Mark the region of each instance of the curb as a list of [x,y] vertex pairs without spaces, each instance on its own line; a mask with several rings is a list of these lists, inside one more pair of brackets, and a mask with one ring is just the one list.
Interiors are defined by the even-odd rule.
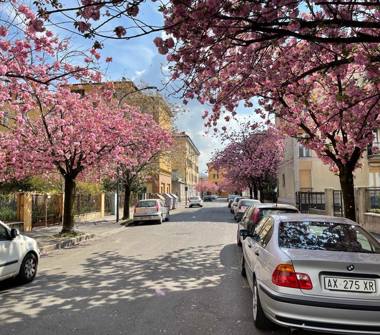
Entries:
[[91,239],[95,237],[95,234],[91,233],[92,234],[85,234],[77,237],[66,239],[56,243],[43,246],[39,246],[40,252],[41,254],[58,249],[66,248],[80,243],[80,242],[85,241]]

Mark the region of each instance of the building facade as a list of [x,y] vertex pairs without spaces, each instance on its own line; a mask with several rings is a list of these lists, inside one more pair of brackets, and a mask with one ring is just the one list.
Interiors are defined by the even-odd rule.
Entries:
[[[213,183],[219,187],[219,186],[223,185],[223,184],[225,180],[225,172],[221,169],[216,169],[211,162],[207,164],[208,170],[208,181],[212,183]],[[219,190],[218,195],[223,196],[227,195],[227,193]]]
[[[172,124],[173,114],[170,107],[162,97],[156,94],[144,94],[130,81],[115,81],[112,82],[115,93],[115,98],[119,101],[120,105],[126,104],[137,107],[143,112],[151,114],[156,123],[157,123],[164,129],[170,132],[172,131]],[[172,192],[172,169],[170,156],[170,152],[164,152],[153,162],[149,170],[152,171],[146,182],[146,193],[167,193]],[[92,83],[90,84],[76,84],[70,85],[71,90],[80,94],[83,95],[93,90],[103,87],[106,83]]]
[[[296,204],[296,192],[324,192],[326,188],[332,188],[340,191],[340,186],[339,177],[328,169],[330,168],[322,162],[313,151],[304,147],[293,138],[286,137],[285,142],[284,158],[279,167],[278,174],[278,202]],[[361,167],[356,169],[354,182],[356,187],[365,187],[372,186],[374,168],[369,166],[369,161],[366,154],[361,163]],[[379,157],[379,165],[380,163],[380,155]]]
[[198,194],[195,187],[199,180],[199,159],[200,153],[189,135],[184,132],[174,134],[174,139],[175,143],[172,152],[172,168],[173,190],[179,197],[181,202],[188,197],[193,196]]

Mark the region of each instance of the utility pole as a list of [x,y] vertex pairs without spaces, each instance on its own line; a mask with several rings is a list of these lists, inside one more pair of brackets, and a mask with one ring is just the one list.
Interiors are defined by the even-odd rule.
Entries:
[[116,202],[115,200],[116,207],[115,211],[116,217],[116,223],[120,222],[119,221],[119,168],[117,168],[117,172],[116,189]]

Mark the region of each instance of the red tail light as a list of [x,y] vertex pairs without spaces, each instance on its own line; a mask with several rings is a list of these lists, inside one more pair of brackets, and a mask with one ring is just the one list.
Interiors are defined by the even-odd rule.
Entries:
[[276,268],[272,275],[272,283],[278,286],[294,288],[297,288],[305,290],[311,290],[313,287],[312,282],[308,274],[300,273],[295,272],[294,268],[292,264],[279,264]]

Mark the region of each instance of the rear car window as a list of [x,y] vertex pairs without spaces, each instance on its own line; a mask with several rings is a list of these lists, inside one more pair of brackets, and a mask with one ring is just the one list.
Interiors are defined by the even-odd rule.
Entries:
[[139,201],[136,207],[144,208],[145,207],[155,207],[157,204],[157,202],[153,200],[149,201]]
[[298,211],[296,210],[291,209],[269,208],[262,208],[264,209],[260,209],[259,217],[261,220],[264,216],[265,217],[272,215],[288,213],[298,213]]
[[190,197],[189,200],[193,201],[197,201],[201,199],[198,197]]
[[376,241],[373,237],[366,232],[359,226],[353,225],[330,222],[322,222],[305,221],[301,222],[281,222],[279,226],[279,245],[281,248],[300,249],[334,251],[347,252],[370,253],[380,254],[380,243]]
[[257,203],[257,201],[249,200],[242,200],[241,205],[244,206],[251,206],[256,203]]

